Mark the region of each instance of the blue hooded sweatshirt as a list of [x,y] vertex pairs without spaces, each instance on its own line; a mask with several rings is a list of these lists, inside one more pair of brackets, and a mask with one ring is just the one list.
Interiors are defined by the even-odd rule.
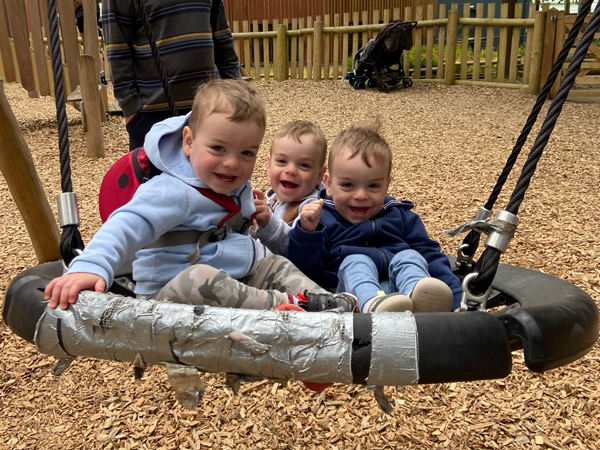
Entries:
[[409,201],[399,201],[390,196],[386,197],[382,210],[373,218],[353,225],[338,213],[331,198],[322,191],[320,196],[325,199],[319,227],[314,233],[305,231],[297,224],[290,233],[287,256],[298,268],[322,287],[328,289],[335,289],[338,284],[338,273],[340,265],[347,255],[363,254],[371,258],[377,267],[380,281],[388,280],[388,265],[395,254],[408,249],[413,249],[420,253],[427,262],[430,275],[443,281],[451,288],[454,298],[453,309],[459,306],[462,292],[459,280],[452,272],[448,258],[441,250],[439,243],[429,238],[424,225],[418,215],[410,210],[415,206]]
[[[166,232],[182,230],[197,230],[204,231],[218,228],[220,222],[230,211],[201,194],[195,187],[208,188],[196,175],[187,157],[182,153],[182,130],[188,123],[189,115],[171,118],[154,125],[146,137],[144,148],[151,162],[162,172],[139,187],[130,202],[113,212],[89,243],[82,254],[71,262],[68,273],[85,272],[96,274],[104,279],[108,288],[112,284],[116,271],[125,263],[135,257],[132,274],[136,284],[136,294],[148,295],[159,291],[165,284],[190,265],[186,257],[195,247],[194,243],[161,248],[143,249]],[[200,249],[201,258],[197,264],[207,264],[226,271],[232,277],[238,279],[244,277],[254,269],[257,259],[256,242],[248,235],[229,230],[224,240],[207,244]],[[242,215],[249,219],[255,211],[252,189],[249,181],[228,194],[241,208]]]

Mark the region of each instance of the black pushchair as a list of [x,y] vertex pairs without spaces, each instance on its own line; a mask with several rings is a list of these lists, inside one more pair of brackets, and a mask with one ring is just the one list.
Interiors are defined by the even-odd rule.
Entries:
[[417,25],[417,21],[392,21],[381,29],[376,38],[369,40],[365,46],[358,50],[353,59],[353,72],[349,72],[345,77],[355,89],[363,89],[367,86],[373,88],[378,87],[381,92],[386,92],[401,85],[406,88],[412,86],[412,81],[403,70],[402,63],[402,54],[404,50],[410,50],[413,45],[412,30]]

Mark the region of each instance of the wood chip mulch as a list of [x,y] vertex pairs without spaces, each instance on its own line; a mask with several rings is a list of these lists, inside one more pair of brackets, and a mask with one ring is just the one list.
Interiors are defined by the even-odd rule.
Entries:
[[[538,375],[525,368],[521,351],[513,353],[513,373],[503,380],[385,388],[396,410],[385,416],[365,387],[337,385],[321,393],[308,392],[298,381],[283,385],[260,382],[244,385],[238,398],[226,388],[223,374],[202,375],[207,391],[197,411],[187,410],[177,404],[163,367],[152,367],[136,382],[130,364],[80,358],[59,378],[49,373],[55,359],[38,353],[35,347],[16,337],[4,323],[0,323],[0,449],[330,449],[600,449],[600,352],[597,345],[585,356],[567,366]],[[355,91],[343,82],[290,81],[281,83],[255,82],[268,108],[268,128],[254,179],[255,186],[267,189],[265,162],[273,132],[287,120],[311,119],[322,127],[329,141],[344,127],[380,116],[385,134],[395,152],[391,195],[413,200],[432,237],[440,241],[445,252],[455,255],[462,238],[450,239],[442,232],[471,219],[486,200],[536,99],[522,91],[420,84],[385,95],[373,90]],[[520,210],[518,233],[501,261],[541,271],[570,281],[600,301],[600,138],[600,105],[567,103]],[[127,151],[127,134],[121,117],[113,115],[103,127],[106,157],[98,160],[85,157],[85,140],[78,111],[68,107],[73,185],[79,201],[83,238],[87,242],[100,225],[96,199],[102,177],[113,161]],[[32,152],[39,175],[54,211],[60,187],[58,146],[53,98],[30,99],[17,84],[5,84],[5,91]],[[4,179],[0,177],[0,293],[2,297],[11,279],[24,269],[37,263],[30,240]],[[525,157],[521,157],[496,207],[505,207]]]

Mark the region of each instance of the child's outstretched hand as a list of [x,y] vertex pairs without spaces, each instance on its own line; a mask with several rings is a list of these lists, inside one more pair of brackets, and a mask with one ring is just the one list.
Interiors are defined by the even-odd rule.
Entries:
[[303,206],[300,215],[300,219],[301,227],[303,230],[311,232],[316,230],[319,224],[324,201],[325,200],[321,199],[320,200],[309,203]]
[[49,307],[53,309],[60,305],[60,309],[67,309],[68,305],[76,302],[78,294],[81,290],[92,289],[98,292],[104,292],[105,286],[105,282],[103,278],[97,275],[89,273],[72,273],[54,279],[49,283],[44,292],[45,300],[50,300]]
[[259,227],[264,228],[269,222],[271,218],[271,213],[269,209],[268,205],[263,192],[259,189],[253,189],[253,193],[255,202],[255,206],[256,212],[254,217]]

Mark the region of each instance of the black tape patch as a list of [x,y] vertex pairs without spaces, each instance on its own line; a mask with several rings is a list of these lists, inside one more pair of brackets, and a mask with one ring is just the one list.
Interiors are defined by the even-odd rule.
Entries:
[[367,384],[371,362],[372,346],[372,318],[371,314],[353,314],[353,325],[354,337],[352,345],[352,355],[351,368],[353,375],[353,384]]
[[62,319],[58,318],[57,321],[57,336],[58,342],[61,348],[65,353],[73,358],[76,358],[76,356],[70,354],[65,348],[62,336]]

